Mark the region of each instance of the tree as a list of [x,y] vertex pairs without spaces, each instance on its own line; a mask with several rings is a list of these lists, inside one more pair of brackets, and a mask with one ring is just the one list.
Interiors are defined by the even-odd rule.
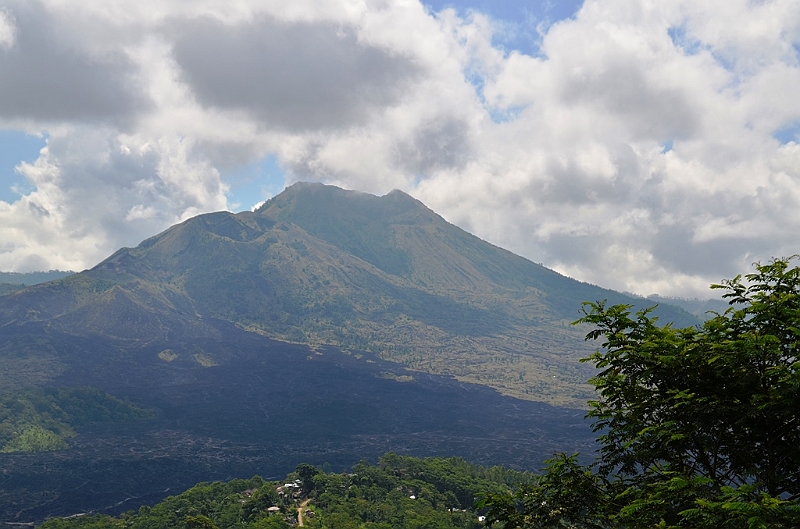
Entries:
[[487,524],[501,522],[508,529],[535,529],[557,527],[600,529],[611,527],[604,508],[607,502],[613,499],[606,489],[603,478],[590,469],[579,464],[576,455],[570,456],[559,454],[547,462],[547,471],[533,484],[518,488],[514,494],[506,493],[486,493],[477,506],[482,509],[488,507]]
[[206,516],[202,515],[186,515],[185,525],[187,529],[218,529],[217,525],[213,523],[211,519]]
[[[755,272],[711,287],[723,290],[732,307],[699,326],[680,329],[659,325],[650,308],[631,315],[630,306],[584,303],[584,316],[577,322],[594,325],[586,339],[603,339],[601,349],[586,359],[599,369],[592,381],[598,398],[590,402],[588,416],[600,438],[599,460],[589,468],[580,468],[573,458],[554,458],[537,484],[514,497],[487,498],[491,521],[516,521],[513,514],[556,513],[551,521],[538,525],[518,522],[517,527],[603,527],[607,526],[634,527],[800,527],[800,361],[800,268],[791,267],[792,257],[755,265]],[[576,491],[598,501],[571,502]]]
[[309,494],[314,487],[314,476],[320,473],[318,469],[312,465],[305,463],[300,463],[296,468],[295,472],[302,483],[302,494],[305,496]]

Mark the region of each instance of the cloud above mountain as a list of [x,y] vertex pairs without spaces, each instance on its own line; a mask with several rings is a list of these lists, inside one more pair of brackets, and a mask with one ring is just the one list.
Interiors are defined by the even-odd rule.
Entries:
[[[643,294],[704,295],[708,284],[748,269],[752,261],[799,253],[800,207],[800,7],[795,1],[586,0],[573,15],[558,19],[487,12],[465,0],[444,8],[407,0],[263,2],[211,0],[65,3],[55,0],[0,0],[0,129],[40,135],[47,141],[37,160],[20,161],[15,170],[30,185],[0,204],[0,269],[87,268],[121,246],[129,246],[190,215],[233,206],[232,192],[243,184],[242,168],[277,159],[286,181],[315,180],[380,194],[399,187],[454,222],[486,239],[578,279]],[[532,36],[533,47],[515,48],[513,35]]]
[[330,129],[345,129],[369,122],[370,114],[392,105],[399,100],[406,85],[413,81],[416,69],[409,58],[394,54],[389,50],[358,42],[355,28],[324,22],[286,24],[271,18],[265,18],[234,25],[226,25],[215,18],[184,21],[177,30],[179,36],[173,43],[173,54],[182,78],[189,86],[203,108],[237,112],[254,118],[265,128],[299,132]]

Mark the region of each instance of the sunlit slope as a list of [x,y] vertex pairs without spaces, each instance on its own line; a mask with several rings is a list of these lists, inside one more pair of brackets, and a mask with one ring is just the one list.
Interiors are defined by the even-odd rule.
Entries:
[[[230,322],[242,331],[284,340],[372,351],[421,371],[455,375],[461,379],[488,385],[517,397],[573,405],[585,401],[587,371],[576,361],[591,350],[583,340],[585,330],[569,325],[578,317],[582,300],[640,303],[618,293],[570,279],[481,240],[447,222],[418,201],[398,191],[379,197],[317,184],[295,184],[254,212],[206,214],[175,226],[131,249],[122,249],[91,270],[0,297],[0,330],[34,325],[54,336],[98,336],[116,339],[132,352],[156,343],[178,350],[191,339],[222,340],[216,322]],[[692,315],[666,305],[660,308],[662,320],[684,325],[695,323]],[[223,362],[235,347],[235,337],[228,333],[224,350],[204,352],[204,365]],[[6,359],[14,353],[16,338],[0,348]],[[53,353],[58,365],[69,361]]]

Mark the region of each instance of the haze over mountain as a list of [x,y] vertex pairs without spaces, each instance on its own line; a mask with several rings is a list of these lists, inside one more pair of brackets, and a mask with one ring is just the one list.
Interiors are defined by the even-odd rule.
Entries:
[[[76,367],[76,358],[84,358],[86,366],[104,365],[110,358],[80,347],[73,338],[111,340],[125,362],[207,366],[224,364],[236,354],[236,336],[243,332],[286,341],[370,351],[419,371],[456,376],[460,380],[487,385],[513,396],[559,404],[582,405],[588,395],[585,382],[590,373],[576,362],[595,346],[583,343],[584,329],[571,327],[584,300],[641,305],[643,301],[568,278],[483,241],[448,223],[421,203],[398,190],[380,197],[318,184],[299,183],[291,187],[254,212],[205,214],[188,220],[132,248],[123,248],[90,270],[0,297],[0,325],[4,338],[0,351],[3,364],[0,386],[7,390],[45,381]],[[679,308],[659,307],[663,320],[687,326],[697,320]],[[63,354],[65,342],[78,352]],[[231,328],[220,332],[221,322]]]
[[65,277],[73,273],[72,272],[58,271],[49,271],[47,272],[29,272],[25,273],[5,272],[0,272],[0,296],[21,290],[26,285],[33,285]]
[[0,284],[27,285],[37,284],[65,277],[73,273],[70,271],[51,270],[45,271],[20,273],[10,272],[0,272]]

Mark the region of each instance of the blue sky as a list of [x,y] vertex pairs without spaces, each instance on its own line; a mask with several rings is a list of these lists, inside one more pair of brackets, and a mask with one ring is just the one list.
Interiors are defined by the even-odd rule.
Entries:
[[800,123],[793,123],[787,126],[782,127],[773,133],[773,137],[778,140],[782,144],[786,144],[790,142],[797,142],[800,138]]
[[274,196],[284,189],[286,182],[285,172],[274,155],[268,155],[262,159],[235,169],[224,176],[229,184],[228,199],[231,210],[235,212],[250,210],[255,205]]
[[21,196],[18,191],[27,192],[32,191],[32,185],[21,175],[14,168],[21,162],[33,163],[39,156],[40,151],[46,144],[45,137],[39,137],[12,130],[0,130],[0,200],[7,202],[13,202]]
[[504,29],[495,36],[494,41],[497,45],[508,52],[515,50],[528,55],[538,55],[541,36],[538,30],[544,31],[553,24],[559,21],[573,17],[583,4],[583,0],[543,1],[495,0],[469,0],[456,2],[439,0],[423,2],[435,12],[445,8],[454,8],[465,17],[471,10],[485,14],[503,23]]

